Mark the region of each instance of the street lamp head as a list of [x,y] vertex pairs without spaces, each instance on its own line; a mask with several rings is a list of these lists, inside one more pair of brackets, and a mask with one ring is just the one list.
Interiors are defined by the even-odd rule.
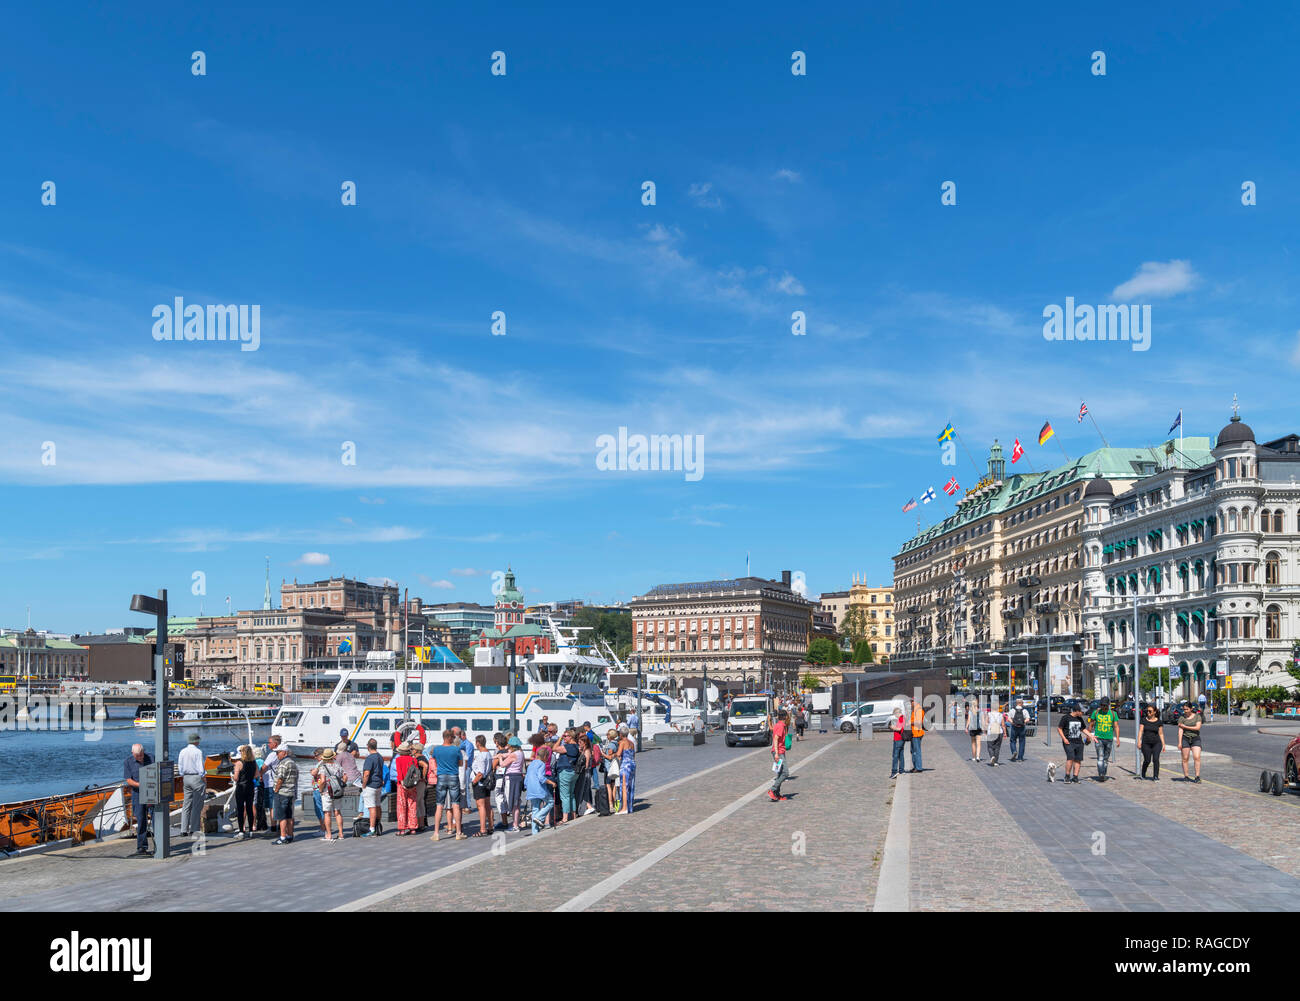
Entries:
[[131,597],[130,607],[131,611],[154,615],[161,615],[165,610],[165,604],[161,599],[141,594],[136,594]]

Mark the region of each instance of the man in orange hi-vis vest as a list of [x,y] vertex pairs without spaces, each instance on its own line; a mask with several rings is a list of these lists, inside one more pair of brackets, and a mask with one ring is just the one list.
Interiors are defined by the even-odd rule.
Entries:
[[922,762],[921,741],[925,734],[925,713],[920,701],[915,699],[912,701],[911,722],[912,739],[911,744],[912,770],[919,773],[923,770]]

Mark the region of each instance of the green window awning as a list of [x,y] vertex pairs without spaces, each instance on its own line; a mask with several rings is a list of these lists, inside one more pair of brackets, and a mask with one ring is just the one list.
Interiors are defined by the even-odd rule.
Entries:
[[1204,566],[1204,561],[1198,558],[1194,564],[1194,568],[1199,572],[1203,570]]
[[1177,611],[1177,617],[1178,621],[1184,624],[1189,624],[1189,617],[1187,611]]
[[1188,573],[1189,567],[1188,563],[1185,560],[1178,565],[1179,572],[1185,575]]
[[1200,609],[1192,609],[1191,616],[1198,621],[1203,623],[1205,618],[1204,610]]
[[1135,590],[1137,589],[1139,583],[1139,579],[1138,574],[1135,572],[1129,575],[1130,586]]
[[1153,578],[1155,582],[1158,585],[1162,579],[1161,569],[1157,566],[1153,566],[1148,569],[1147,575],[1148,583],[1149,585]]
[[1183,661],[1178,666],[1176,670],[1185,675],[1189,670],[1189,666],[1187,662]]
[[1154,631],[1159,631],[1162,627],[1160,616],[1156,612],[1148,615],[1147,628]]
[[1103,549],[1103,554],[1110,554],[1113,550],[1113,545],[1106,545]]

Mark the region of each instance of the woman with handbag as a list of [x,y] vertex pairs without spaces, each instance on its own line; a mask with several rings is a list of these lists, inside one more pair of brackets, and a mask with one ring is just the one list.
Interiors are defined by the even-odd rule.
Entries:
[[480,733],[475,739],[475,749],[470,766],[472,795],[478,811],[479,819],[479,830],[472,837],[487,837],[491,832],[491,814],[489,804],[490,795],[495,782],[495,773],[492,761],[492,755],[488,752],[486,737]]

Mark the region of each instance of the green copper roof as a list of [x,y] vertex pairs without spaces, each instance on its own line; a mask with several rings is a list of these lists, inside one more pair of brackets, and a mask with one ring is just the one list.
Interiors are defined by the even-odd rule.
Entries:
[[[1167,442],[1151,448],[1125,448],[1103,447],[1053,469],[1036,473],[1013,473],[994,491],[959,503],[957,511],[903,543],[897,552],[900,556],[952,531],[1030,501],[1072,483],[1084,483],[1098,474],[1109,480],[1139,480],[1161,470]],[[1189,437],[1182,440],[1181,455],[1175,453],[1180,468],[1199,468],[1213,462],[1209,437]]]
[[497,604],[503,604],[514,603],[522,605],[524,598],[522,592],[517,589],[514,575],[509,566],[504,576],[504,586],[502,590],[496,597]]

